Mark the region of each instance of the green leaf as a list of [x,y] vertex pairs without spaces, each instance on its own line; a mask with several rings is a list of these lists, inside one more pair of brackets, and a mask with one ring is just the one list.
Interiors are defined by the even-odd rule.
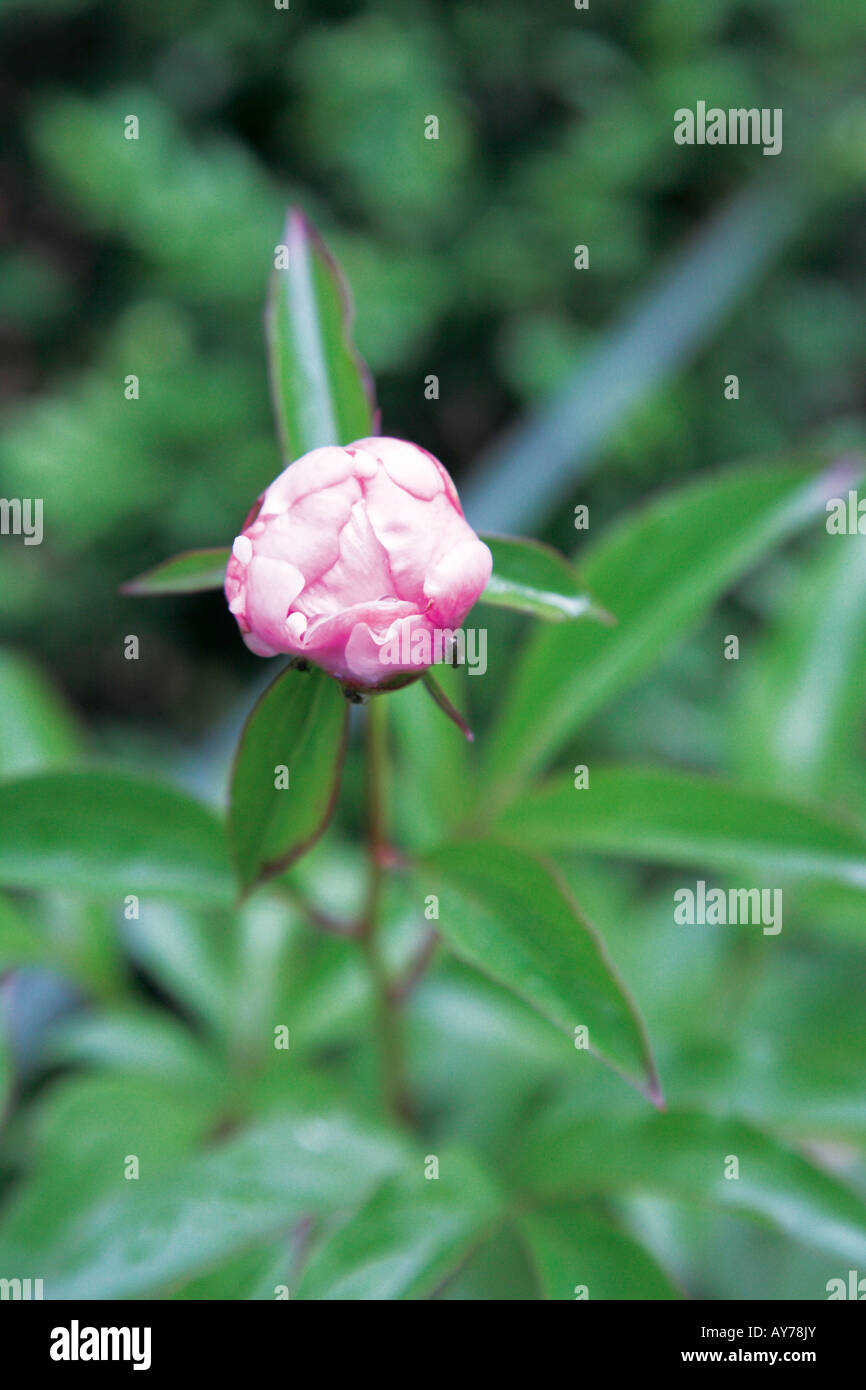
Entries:
[[[462,809],[454,793],[455,787],[469,787],[472,773],[466,739],[458,735],[430,697],[430,693],[421,682],[414,682],[389,701],[388,711],[398,751],[394,773],[395,824],[400,825],[400,843],[409,848],[442,843],[455,828]],[[444,665],[437,668],[437,679],[447,696],[458,709],[466,708],[468,682],[461,668]]]
[[319,237],[301,211],[294,207],[289,213],[284,235],[288,267],[273,270],[266,316],[270,380],[280,441],[287,463],[319,446],[347,444],[374,432],[375,405],[371,377],[350,340],[351,312],[347,291],[340,272]]
[[[5,1113],[12,1097],[15,1077],[15,1068],[6,1034],[6,1027],[0,1026],[0,1112]],[[0,1017],[0,1024],[4,1022]]]
[[482,841],[469,841],[428,853],[417,862],[434,876],[439,899],[438,930],[455,954],[525,1000],[570,1037],[578,1025],[588,1027],[589,1050],[633,1080],[636,1071],[644,1082],[632,1081],[657,1100],[658,1084],[642,1022],[628,993],[616,973],[597,934],[587,922],[552,867],[516,849]]
[[305,1228],[301,1224],[293,1232],[270,1244],[265,1244],[233,1256],[197,1277],[171,1289],[171,1298],[175,1300],[208,1301],[274,1301],[278,1288],[290,1286],[290,1277],[297,1265],[306,1237]]
[[386,1182],[312,1257],[298,1285],[297,1298],[311,1300],[391,1300],[428,1298],[502,1217],[503,1201],[477,1164],[466,1155],[446,1151],[439,1155],[439,1177],[428,1181],[420,1161],[411,1176],[403,1174]]
[[222,826],[207,808],[177,789],[124,772],[93,770],[76,772],[51,772],[0,783],[0,884],[31,889],[61,888],[103,898],[149,893],[198,902],[226,902],[232,890]]
[[25,911],[0,896],[0,972],[28,966],[40,967],[74,980],[87,994],[111,996],[119,988],[121,977],[116,926],[109,907],[84,900],[79,896],[50,890]]
[[437,1300],[460,1302],[519,1301],[535,1301],[538,1297],[538,1283],[524,1244],[513,1227],[505,1224],[492,1237],[472,1250],[461,1267],[436,1294]]
[[232,914],[224,909],[211,907],[197,911],[184,903],[148,900],[143,903],[138,919],[124,920],[122,924],[124,949],[140,969],[166,994],[203,1025],[206,1032],[222,1039],[227,1035],[237,999],[235,926]]
[[861,536],[824,537],[816,560],[805,566],[777,621],[744,672],[745,688],[731,732],[732,753],[742,774],[748,781],[812,796],[843,799],[845,779],[862,723],[866,682],[866,547]]
[[72,717],[54,691],[28,659],[15,652],[3,649],[0,653],[0,777],[16,776],[36,769],[69,765],[80,752],[81,742]]
[[51,943],[33,923],[23,916],[16,906],[5,897],[0,897],[0,975],[7,971],[25,966],[48,966],[57,964]]
[[[178,1093],[145,1077],[118,1072],[110,1076],[69,1075],[42,1088],[17,1135],[23,1161],[21,1180],[7,1197],[0,1222],[0,1248],[16,1268],[44,1262],[46,1275],[74,1229],[85,1244],[87,1238],[77,1225],[94,1206],[109,1195],[113,1199],[138,1187],[138,1181],[124,1178],[126,1155],[138,1157],[141,1182],[157,1185],[164,1173],[193,1149],[215,1122],[209,1099],[190,1091]],[[98,1262],[98,1247],[93,1247],[89,1258]]]
[[48,1298],[118,1298],[157,1295],[177,1281],[190,1279],[254,1245],[275,1240],[300,1218],[326,1214],[361,1203],[374,1187],[406,1160],[398,1140],[340,1114],[318,1108],[277,1114],[229,1137],[207,1154],[176,1160],[169,1170],[143,1171],[138,1182],[123,1182],[123,1145],[108,1157],[118,1171],[113,1191],[74,1211],[61,1232],[51,1231],[40,1249],[30,1225],[40,1213],[32,1210],[25,1224],[14,1206],[0,1228],[0,1268],[26,1268],[37,1258]]
[[493,557],[493,569],[490,580],[478,601],[489,605],[511,609],[555,622],[560,622],[588,616],[611,623],[610,615],[604,613],[584,590],[577,573],[567,559],[548,546],[532,540],[485,535],[481,536],[490,549]]
[[513,799],[526,779],[610,699],[654,666],[664,652],[696,623],[704,611],[767,551],[823,513],[825,500],[849,485],[849,473],[839,468],[819,477],[800,468],[742,469],[687,486],[643,508],[594,544],[582,562],[581,574],[591,592],[618,618],[613,631],[594,624],[559,624],[538,630],[517,668],[500,717],[489,741],[486,765],[489,781],[486,805]]
[[[242,733],[235,758],[230,795],[229,834],[238,877],[245,891],[286,869],[318,839],[328,823],[336,799],[348,728],[348,705],[337,683],[318,669],[300,673],[290,667],[281,672],[253,708]],[[288,769],[288,787],[277,786],[279,767]]]
[[201,1104],[208,1095],[219,1099],[226,1086],[217,1060],[208,1053],[194,1033],[164,1010],[136,1008],[99,1012],[75,1012],[52,1026],[39,1057],[50,1065],[71,1064],[151,1079],[169,1089],[175,1099],[181,1091],[196,1096]]
[[231,551],[225,547],[215,547],[184,552],[164,561],[121,585],[121,593],[136,596],[157,596],[169,594],[182,594],[222,588]]
[[544,1298],[554,1300],[575,1300],[577,1286],[583,1286],[589,1299],[644,1300],[665,1300],[679,1298],[678,1291],[648,1252],[632,1238],[584,1205],[563,1204],[522,1215],[517,1222],[528,1246]]
[[[590,1126],[568,1109],[548,1116],[534,1130],[516,1164],[516,1179],[544,1200],[571,1199],[591,1194],[652,1193],[705,1204],[767,1223],[804,1244],[827,1251],[862,1268],[866,1262],[866,1203],[853,1191],[754,1126],[736,1119],[680,1111],[618,1120],[596,1116]],[[739,1177],[725,1177],[732,1170],[731,1158],[737,1158]]]
[[592,767],[589,788],[576,790],[571,778],[550,782],[508,809],[497,826],[496,833],[517,846],[556,852],[597,852],[680,866],[693,865],[724,871],[750,870],[788,877],[823,880],[866,888],[866,832],[815,807],[715,778],[657,769]]

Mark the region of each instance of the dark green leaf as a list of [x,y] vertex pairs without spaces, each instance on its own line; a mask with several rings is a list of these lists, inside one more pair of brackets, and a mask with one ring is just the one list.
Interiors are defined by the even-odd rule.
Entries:
[[375,401],[368,371],[350,341],[351,310],[343,279],[319,237],[302,213],[297,209],[290,209],[284,235],[288,267],[273,270],[266,319],[270,378],[280,440],[287,463],[319,446],[344,445],[374,432]]
[[148,893],[194,901],[226,901],[232,888],[222,827],[210,810],[175,788],[121,771],[46,772],[0,784],[0,884],[29,888],[64,888],[103,898]]
[[263,1244],[222,1261],[218,1266],[180,1285],[172,1285],[171,1299],[214,1302],[261,1301],[273,1302],[279,1290],[290,1287],[292,1274],[297,1266],[300,1249],[305,1242],[305,1231],[302,1225],[275,1242]]
[[226,568],[231,552],[226,546],[184,552],[164,561],[123,584],[121,588],[121,593],[137,596],[153,596],[192,593],[223,588]]
[[637,1072],[647,1093],[657,1097],[658,1085],[640,1016],[605,952],[604,946],[550,866],[516,849],[481,841],[471,841],[437,850],[422,857],[419,867],[432,871],[440,901],[437,926],[444,939],[459,957],[510,989],[572,1037],[580,1025],[588,1029],[589,1049],[631,1077]]
[[492,1237],[472,1250],[459,1270],[437,1291],[436,1298],[441,1301],[472,1302],[507,1301],[535,1301],[538,1297],[538,1281],[523,1242],[513,1227],[505,1224]]
[[302,672],[287,668],[276,678],[252,710],[241,736],[232,776],[229,823],[230,840],[239,880],[245,890],[285,869],[315,842],[327,825],[337,795],[348,727],[348,705],[337,683],[318,669]]
[[562,1204],[522,1215],[517,1223],[527,1242],[544,1298],[554,1300],[575,1300],[581,1287],[580,1297],[591,1299],[644,1300],[665,1300],[679,1297],[677,1290],[647,1251],[634,1240],[584,1205]]

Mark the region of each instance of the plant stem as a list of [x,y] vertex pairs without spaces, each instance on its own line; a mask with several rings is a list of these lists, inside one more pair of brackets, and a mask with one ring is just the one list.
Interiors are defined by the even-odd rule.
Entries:
[[350,938],[359,934],[359,924],[354,921],[342,921],[322,911],[313,903],[291,882],[284,880],[278,883],[278,888],[284,898],[295,906],[307,919],[310,925],[321,932],[343,938]]
[[379,940],[379,933],[384,876],[384,859],[387,843],[387,749],[385,696],[373,695],[366,709],[368,840],[369,863],[367,895],[358,937],[368,968],[374,997],[383,1091],[386,1107],[395,1120],[404,1124],[410,1114],[404,1074],[404,1050],[398,1010],[393,999]]
[[371,937],[375,934],[380,912],[382,891],[384,884],[384,867],[383,862],[387,836],[386,786],[387,768],[387,745],[385,695],[373,695],[366,709],[366,776],[367,832],[369,862],[367,895],[360,926],[361,937]]
[[373,988],[380,1058],[380,1067],[385,1107],[393,1119],[402,1125],[407,1122],[410,1112],[404,1072],[403,1042],[398,1011],[394,1006],[379,946],[374,933],[360,938],[361,947],[367,963]]
[[431,962],[439,942],[439,937],[436,930],[430,926],[425,933],[415,954],[408,964],[402,977],[390,984],[391,999],[396,1003],[402,1005],[422,978]]

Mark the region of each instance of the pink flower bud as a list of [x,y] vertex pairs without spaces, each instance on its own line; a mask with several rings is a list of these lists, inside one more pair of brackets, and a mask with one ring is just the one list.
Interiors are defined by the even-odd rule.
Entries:
[[444,467],[431,454],[407,442],[389,438],[366,438],[345,447],[317,448],[294,462],[268,487],[235,540],[225,579],[226,597],[249,649],[264,657],[286,652],[314,663],[347,684],[368,689],[391,684],[404,672],[420,674],[431,662],[434,635],[456,630],[490,579],[492,554],[466,522],[453,482]]

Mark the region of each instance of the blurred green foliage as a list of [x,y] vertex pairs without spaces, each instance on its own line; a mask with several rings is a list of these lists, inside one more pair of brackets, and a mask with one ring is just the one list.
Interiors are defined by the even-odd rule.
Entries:
[[[591,562],[630,621],[597,658],[610,688],[591,683],[594,634],[544,633],[514,676],[528,621],[486,613],[492,669],[484,682],[447,680],[452,698],[470,703],[481,753],[504,777],[532,764],[657,763],[741,780],[757,797],[803,798],[862,838],[866,634],[862,542],[830,542],[816,517],[792,543],[764,468],[862,444],[866,107],[859,71],[866,17],[859,0],[621,0],[579,15],[566,4],[326,2],[283,12],[230,0],[124,5],[67,0],[10,0],[0,13],[13,124],[5,159],[2,495],[45,497],[44,544],[1,543],[0,774],[74,777],[89,752],[166,773],[219,801],[238,715],[269,668],[246,653],[219,595],[131,603],[117,584],[178,549],[226,544],[279,464],[266,378],[261,306],[287,202],[299,201],[324,233],[354,289],[357,343],[375,372],[384,430],[431,448],[468,489],[479,452],[496,461],[500,432],[576,378],[605,337],[725,203],[755,185],[776,187],[791,226],[670,375],[606,430],[596,453],[569,458],[544,534],[572,552],[574,503],[590,505]],[[862,1255],[866,1125],[862,1088],[863,893],[839,884],[799,883],[778,942],[736,927],[686,933],[671,922],[672,856],[699,870],[785,852],[783,817],[761,845],[752,826],[705,817],[714,850],[647,851],[648,836],[559,853],[560,866],[644,1013],[672,1114],[663,1119],[516,999],[441,952],[407,1010],[408,1060],[424,1141],[413,1150],[379,1123],[366,981],[357,959],[267,895],[232,914],[211,818],[192,803],[174,819],[130,777],[78,806],[68,792],[63,836],[78,837],[79,878],[72,883],[64,846],[7,837],[3,873],[17,891],[0,905],[0,968],[38,967],[72,986],[51,1028],[19,1018],[13,1058],[0,1061],[7,1203],[0,1253],[47,1269],[58,1292],[266,1298],[300,1266],[292,1229],[312,1211],[322,1232],[299,1295],[566,1297],[577,1251],[593,1287],[616,1296],[814,1297]],[[416,686],[393,697],[395,821],[403,846],[428,850],[465,820],[478,761]],[[352,743],[339,821],[297,874],[325,911],[352,911],[360,891],[361,762]],[[784,107],[786,144],[778,161],[749,148],[683,149],[672,142],[673,109],[695,103]],[[417,949],[419,884],[396,880],[387,903],[387,963],[399,971]],[[655,576],[652,533],[609,527],[666,483],[678,486]],[[430,1146],[442,1154],[446,1184],[431,1235],[408,1172]],[[683,486],[732,458],[755,460],[720,508],[703,478],[693,507]],[[141,920],[122,920],[117,904],[129,862],[146,876]],[[711,1166],[736,1141],[751,1169],[744,1197]],[[261,1032],[269,1018],[292,1020],[291,1071]],[[138,1153],[148,1181],[119,1199],[118,1155]],[[514,516],[530,511],[536,470],[530,442]],[[209,908],[161,899],[183,881],[198,900],[213,877]],[[270,1157],[302,1134],[300,1143],[287,1179]],[[544,725],[532,703],[532,669],[549,695]],[[123,635],[140,633],[144,659],[123,661]],[[121,859],[101,837],[109,821],[124,827]],[[728,632],[741,634],[742,661],[720,659]],[[591,271],[573,270],[574,244],[590,245]],[[122,139],[126,114],[140,117],[141,139]],[[729,371],[741,378],[736,404],[721,393]],[[633,362],[613,356],[627,398]],[[124,399],[126,374],[140,376],[140,400]],[[439,142],[422,139],[428,113],[440,120]],[[427,374],[440,376],[440,400],[424,399]],[[546,1211],[514,1211],[530,1189]]]
[[[856,0],[836,0],[817,14],[808,0],[618,3],[578,15],[566,5],[331,3],[272,12],[226,0],[176,5],[49,4],[12,0],[1,17],[13,127],[5,164],[8,206],[0,297],[5,318],[5,423],[0,472],[7,494],[51,496],[43,553],[0,552],[5,621],[12,641],[28,640],[88,708],[178,717],[198,698],[188,653],[240,674],[251,668],[217,602],[151,609],[136,620],[151,632],[172,675],[142,703],[113,663],[109,649],[128,620],[113,583],[172,549],[225,542],[279,465],[265,384],[261,313],[267,267],[289,198],[301,199],[344,266],[357,300],[357,341],[376,374],[386,431],[423,442],[460,477],[510,416],[554,390],[676,246],[746,181],[793,170],[812,198],[800,236],[682,376],[660,387],[607,438],[597,479],[580,487],[601,519],[669,475],[852,430],[862,398],[862,178],[866,163],[866,104],[858,87],[858,46],[866,27]],[[672,111],[697,100],[785,107],[785,147],[779,162],[749,148],[685,149],[671,140]],[[729,370],[741,376],[741,401],[732,409],[718,385]],[[572,246],[591,246],[591,273],[572,271]],[[139,115],[140,141],[121,138],[126,113]],[[123,377],[141,376],[141,400],[124,400]],[[426,374],[440,375],[441,400],[424,400]],[[440,140],[423,140],[423,120],[438,115]],[[570,507],[550,524],[567,541]]]

